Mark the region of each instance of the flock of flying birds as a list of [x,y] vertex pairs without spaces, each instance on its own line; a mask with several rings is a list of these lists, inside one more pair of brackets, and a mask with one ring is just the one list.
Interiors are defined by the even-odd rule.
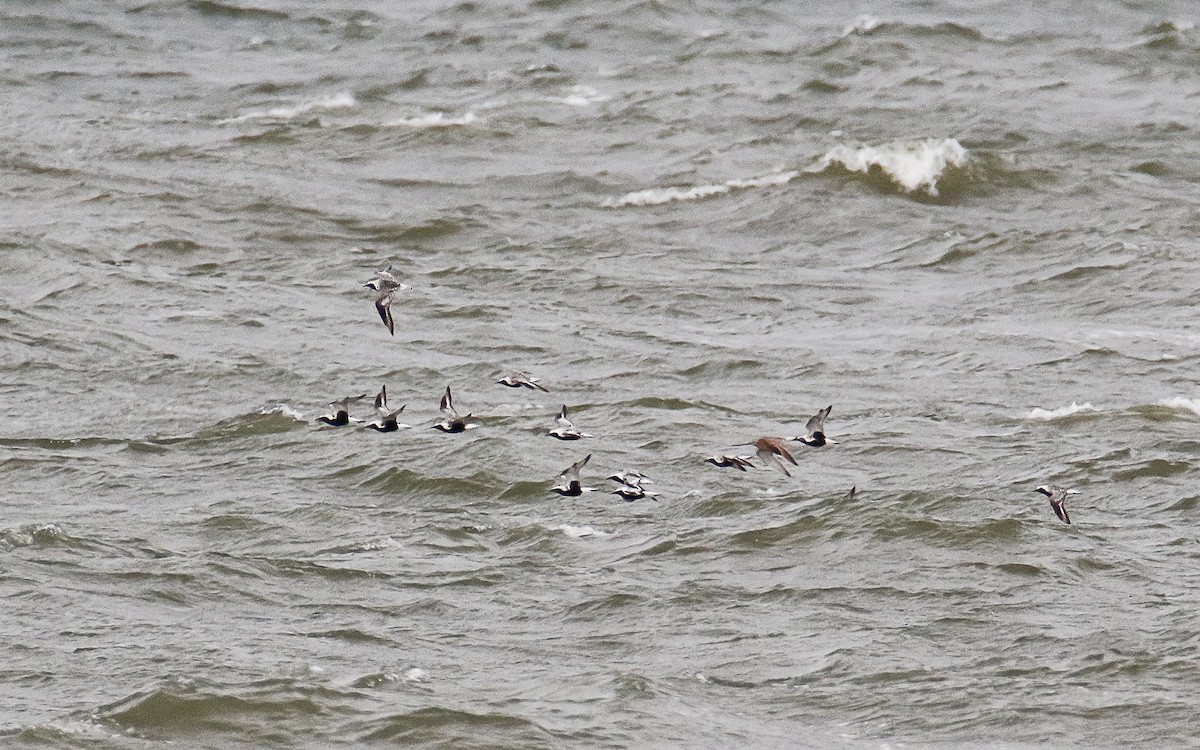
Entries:
[[[788,478],[792,476],[785,464],[799,465],[789,450],[789,442],[815,448],[838,444],[825,434],[825,422],[832,410],[832,404],[820,410],[807,421],[804,434],[789,438],[765,436],[733,447],[753,446],[756,457]],[[349,405],[366,398],[367,393],[330,402],[331,414],[319,416],[318,421],[331,426],[345,426],[355,422],[384,433],[410,427],[397,421],[406,406],[394,410],[389,407],[385,385],[374,398],[374,418],[368,421],[352,418]],[[374,303],[377,313],[390,334],[394,336],[394,322],[391,307],[395,292],[410,288],[397,280],[389,268],[379,272],[362,286],[376,292]],[[640,471],[628,469],[607,478],[618,484],[613,493],[628,501],[650,498],[655,499],[658,493],[646,489],[643,485],[654,483]],[[448,385],[438,405],[444,419],[431,427],[449,433],[460,433],[479,426],[470,413],[461,416],[454,407],[451,390]],[[583,485],[581,471],[591,458],[590,453],[560,473],[550,489],[562,496],[575,497],[597,489]],[[1034,490],[1047,497],[1056,516],[1065,523],[1072,524],[1064,503],[1067,497],[1080,491],[1052,485],[1041,485]],[[564,441],[594,437],[576,428],[569,418],[565,403],[555,418],[555,425],[546,435]],[[721,468],[732,468],[744,472],[749,468],[756,468],[751,455],[718,453],[706,458],[706,462]],[[549,392],[536,377],[525,371],[515,371],[495,382],[500,385]],[[854,497],[857,488],[851,488],[849,498]]]

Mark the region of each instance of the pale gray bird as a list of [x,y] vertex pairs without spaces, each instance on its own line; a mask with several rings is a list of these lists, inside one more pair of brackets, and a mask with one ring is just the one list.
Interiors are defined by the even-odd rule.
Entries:
[[496,383],[512,388],[518,388],[522,387],[532,389],[536,389],[546,393],[548,390],[540,384],[540,379],[532,376],[529,372],[523,371],[515,371],[496,381]]

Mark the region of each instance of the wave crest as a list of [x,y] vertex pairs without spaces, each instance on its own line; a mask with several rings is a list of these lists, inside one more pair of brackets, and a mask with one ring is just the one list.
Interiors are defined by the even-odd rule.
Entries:
[[1073,401],[1070,405],[1056,409],[1050,410],[1039,408],[1034,408],[1027,417],[1026,419],[1048,421],[1074,415],[1081,412],[1099,412],[1100,410],[1094,407],[1090,402],[1080,405]]
[[843,143],[828,151],[811,171],[821,173],[835,169],[868,175],[881,174],[891,183],[910,194],[923,193],[931,197],[939,196],[938,183],[952,170],[965,167],[970,153],[954,138],[928,138],[913,141],[896,141],[876,146],[855,146]]
[[754,178],[744,179],[733,179],[720,183],[690,187],[677,187],[653,188],[627,193],[619,197],[607,199],[600,205],[611,208],[659,205],[672,202],[696,200],[743,189],[783,185],[798,177],[799,171],[788,171]]

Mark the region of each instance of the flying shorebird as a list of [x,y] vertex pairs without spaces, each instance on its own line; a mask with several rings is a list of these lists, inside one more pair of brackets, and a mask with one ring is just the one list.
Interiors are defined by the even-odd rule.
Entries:
[[331,412],[330,414],[317,417],[318,420],[328,425],[335,426],[346,426],[351,420],[349,413],[349,404],[365,398],[367,394],[361,394],[357,396],[347,397],[337,401],[330,402]]
[[821,447],[827,444],[838,445],[837,441],[826,437],[824,424],[832,409],[832,404],[819,411],[807,421],[805,428],[806,434],[791,439],[812,447]]
[[532,376],[529,372],[523,371],[515,371],[495,382],[511,388],[516,388],[523,387],[548,392],[548,390],[540,384],[540,379]]
[[718,454],[707,458],[704,460],[718,467],[725,468],[733,467],[743,472],[746,472],[746,467],[755,468],[750,460],[751,456],[742,456],[734,455]]
[[401,283],[390,273],[390,265],[387,269],[380,271],[363,286],[378,292],[374,302],[376,310],[384,324],[388,329],[390,334],[394,336],[394,322],[391,310],[391,305],[395,291],[411,288],[409,286]]
[[619,495],[624,500],[628,502],[632,502],[636,500],[647,498],[657,501],[657,497],[658,493],[647,490],[639,484],[633,485],[624,483],[611,493]]
[[439,403],[440,410],[446,419],[431,427],[449,433],[459,433],[478,426],[475,422],[468,421],[472,415],[468,413],[465,417],[459,415],[453,406],[450,387],[448,385]]
[[563,496],[577,497],[586,492],[595,491],[594,487],[583,487],[580,478],[580,470],[592,458],[590,453],[582,459],[575,463],[559,474],[551,490]]
[[387,403],[386,386],[382,386],[380,391],[375,398],[374,407],[376,411],[375,419],[367,422],[365,426],[381,432],[389,432],[398,430],[402,427],[406,428],[410,426],[399,424],[397,418],[404,410],[406,405],[402,405],[398,410],[389,410]]
[[608,479],[631,487],[640,487],[643,483],[648,484],[653,484],[652,480],[648,478],[645,474],[637,470],[627,469],[618,473],[609,476]]
[[1047,486],[1043,485],[1035,488],[1035,491],[1040,493],[1048,497],[1052,508],[1059,519],[1068,524],[1072,524],[1064,504],[1068,495],[1081,494],[1081,491],[1074,489],[1067,489],[1054,485]]
[[785,446],[785,439],[780,437],[761,437],[751,442],[743,445],[750,445],[755,447],[757,456],[765,462],[778,470],[786,476],[791,477],[790,473],[779,459],[780,456],[794,465],[798,465],[795,460]]
[[593,435],[579,431],[567,417],[567,408],[564,403],[560,412],[555,419],[556,426],[546,434],[561,440],[577,440],[583,438],[593,437]]

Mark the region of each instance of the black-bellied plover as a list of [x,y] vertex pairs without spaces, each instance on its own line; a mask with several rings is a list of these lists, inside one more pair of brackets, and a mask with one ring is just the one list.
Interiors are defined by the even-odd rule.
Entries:
[[515,371],[496,381],[496,383],[512,388],[518,388],[522,387],[531,389],[535,389],[545,392],[549,392],[546,388],[540,384],[540,379],[525,371]]
[[735,468],[743,472],[748,468],[755,468],[751,461],[749,456],[718,454],[706,458],[705,461],[721,468]]
[[387,403],[386,386],[382,386],[375,399],[374,406],[376,414],[374,418],[366,423],[365,426],[381,432],[389,432],[410,426],[398,423],[398,415],[404,411],[406,405],[402,405],[399,409],[390,410]]
[[582,432],[574,426],[567,416],[567,408],[564,403],[560,412],[555,419],[556,426],[546,434],[561,440],[577,440],[583,438],[594,437],[591,434]]
[[460,433],[479,425],[470,420],[471,414],[469,413],[465,416],[460,416],[453,406],[450,387],[448,385],[439,403],[440,410],[445,417],[443,421],[431,427],[449,433]]
[[805,428],[805,434],[792,439],[813,447],[821,447],[827,444],[836,445],[837,441],[827,437],[825,433],[825,420],[831,412],[832,404],[819,411],[807,421]]
[[559,474],[551,490],[563,496],[576,497],[586,492],[595,491],[595,488],[582,486],[580,477],[580,470],[592,458],[590,453],[582,459],[578,461]]
[[330,403],[331,412],[327,415],[318,416],[317,420],[331,426],[344,426],[350,423],[351,419],[349,413],[349,404],[360,400],[366,398],[367,394],[361,394],[357,396],[348,397]]
[[1072,523],[1069,517],[1065,504],[1068,495],[1080,494],[1080,491],[1075,489],[1068,489],[1053,485],[1047,486],[1043,485],[1035,488],[1035,491],[1040,493],[1048,497],[1051,507],[1059,519],[1068,524]]
[[608,479],[625,485],[634,486],[639,486],[643,484],[653,484],[653,481],[641,471],[631,469],[627,469],[609,476]]
[[399,282],[390,272],[390,265],[387,269],[380,271],[363,286],[369,288],[378,293],[373,303],[380,317],[390,334],[394,336],[394,321],[391,309],[391,305],[395,291],[411,288]]

